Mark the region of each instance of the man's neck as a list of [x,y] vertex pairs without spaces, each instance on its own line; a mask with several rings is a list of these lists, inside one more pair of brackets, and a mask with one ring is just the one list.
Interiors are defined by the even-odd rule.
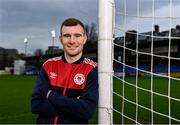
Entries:
[[82,55],[82,53],[76,56],[68,56],[65,52],[65,58],[68,63],[73,63],[80,59]]

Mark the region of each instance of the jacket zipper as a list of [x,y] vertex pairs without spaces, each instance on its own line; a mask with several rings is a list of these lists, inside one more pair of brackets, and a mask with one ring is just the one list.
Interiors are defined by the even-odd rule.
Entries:
[[[71,77],[72,71],[74,68],[71,64],[69,65],[71,66],[69,78],[67,80],[65,86],[63,90],[63,96],[65,96],[67,88],[68,85]],[[54,125],[57,125],[58,119],[58,112],[54,119]]]
[[63,96],[65,96],[67,88],[68,87],[71,76],[73,68],[72,64],[70,64],[70,68],[71,68],[70,70],[70,74],[66,82],[65,86],[63,90]]

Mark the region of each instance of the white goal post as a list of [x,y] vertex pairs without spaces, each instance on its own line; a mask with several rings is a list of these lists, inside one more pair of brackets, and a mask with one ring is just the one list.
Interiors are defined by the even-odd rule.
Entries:
[[98,123],[101,124],[113,124],[112,117],[112,92],[112,83],[113,63],[113,48],[112,50],[113,42],[113,26],[114,10],[114,0],[99,0],[98,15],[99,32],[98,41],[98,65],[99,85],[99,102],[98,119]]

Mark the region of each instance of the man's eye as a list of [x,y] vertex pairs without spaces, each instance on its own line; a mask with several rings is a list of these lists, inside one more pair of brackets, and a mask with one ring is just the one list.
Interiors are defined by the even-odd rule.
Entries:
[[62,36],[67,38],[72,36],[71,35],[65,34]]
[[75,34],[75,37],[81,37],[83,35],[79,34]]

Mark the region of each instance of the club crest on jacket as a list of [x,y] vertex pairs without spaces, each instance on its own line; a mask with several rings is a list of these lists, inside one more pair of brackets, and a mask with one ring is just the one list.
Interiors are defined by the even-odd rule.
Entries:
[[75,75],[74,78],[74,82],[78,85],[82,85],[83,84],[85,80],[85,76],[83,74],[79,73]]

